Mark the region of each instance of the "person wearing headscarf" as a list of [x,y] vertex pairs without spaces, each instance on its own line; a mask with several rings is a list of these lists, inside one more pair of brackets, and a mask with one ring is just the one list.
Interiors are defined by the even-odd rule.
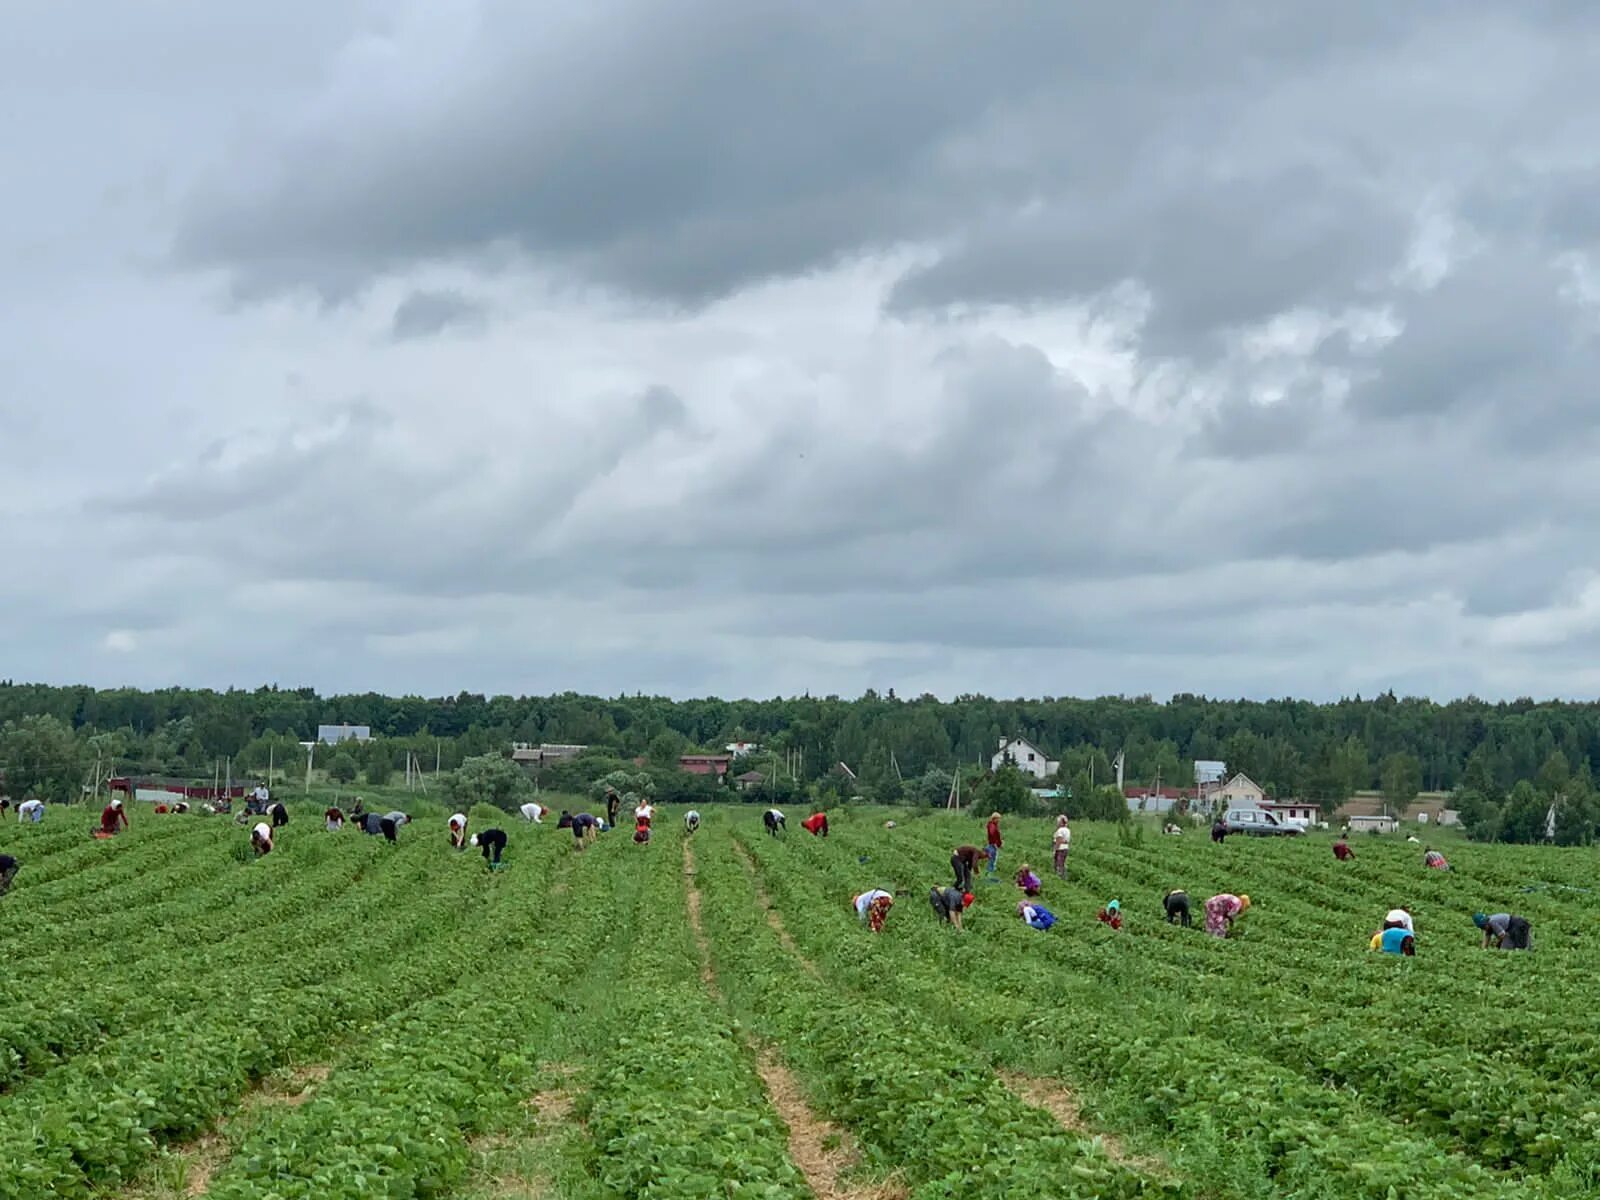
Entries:
[[[459,851],[465,848],[467,844],[467,829],[468,819],[465,814],[458,812],[451,815],[448,819],[448,828],[450,843],[452,847]],[[476,840],[471,844],[476,845]]]
[[129,828],[129,821],[120,798],[113,798],[103,810],[101,815],[99,830],[104,835],[109,836]]
[[1531,924],[1526,918],[1508,913],[1500,913],[1489,915],[1480,912],[1473,915],[1474,924],[1484,933],[1482,947],[1512,950],[1531,950]]
[[251,832],[251,847],[258,858],[264,856],[273,850],[273,830],[266,822],[262,821],[255,824]]
[[1231,933],[1234,922],[1250,909],[1251,901],[1249,895],[1237,895],[1224,893],[1212,896],[1204,903],[1205,931],[1213,937],[1226,938]]
[[1042,882],[1029,864],[1023,862],[1013,879],[1017,887],[1023,890],[1025,897],[1038,897],[1042,891]]
[[1189,899],[1185,890],[1178,889],[1166,892],[1163,897],[1163,910],[1168,924],[1178,923],[1185,928],[1190,928],[1192,924]]
[[1000,812],[992,812],[986,826],[986,844],[985,851],[988,863],[987,873],[992,876],[997,873],[997,864],[999,852],[1003,845],[1000,824]]
[[1389,910],[1386,914],[1382,928],[1386,930],[1392,928],[1403,928],[1409,933],[1414,933],[1414,924],[1412,915],[1409,910],[1403,907],[1399,907]]
[[1428,846],[1425,850],[1423,860],[1426,868],[1439,870],[1451,870],[1444,855]]
[[1071,841],[1071,832],[1067,815],[1063,814],[1058,816],[1055,829],[1052,834],[1053,862],[1054,872],[1064,880],[1067,876],[1067,863]]
[[696,810],[690,810],[684,814],[685,832],[691,834],[696,832],[700,824],[700,813]]
[[973,901],[971,892],[964,893],[953,887],[935,888],[930,889],[930,904],[941,923],[951,924],[959,931],[962,927],[962,916],[965,910]]
[[481,848],[481,853],[491,869],[498,868],[501,864],[501,858],[508,841],[507,835],[502,829],[492,828],[470,837],[470,846]]
[[1109,925],[1113,930],[1120,930],[1122,926],[1122,919],[1120,901],[1115,898],[1106,904],[1096,915],[1096,920],[1101,923]]
[[888,913],[894,902],[893,894],[883,889],[872,889],[853,897],[853,905],[860,920],[867,924],[871,932],[878,933],[882,931]]
[[1018,904],[1018,915],[1022,921],[1034,929],[1042,931],[1047,930],[1052,927],[1056,919],[1053,913],[1042,905],[1024,900]]

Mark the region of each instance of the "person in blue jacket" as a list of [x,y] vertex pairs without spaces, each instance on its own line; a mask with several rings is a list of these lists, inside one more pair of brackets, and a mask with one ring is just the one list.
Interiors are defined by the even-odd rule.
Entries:
[[1410,957],[1415,955],[1415,937],[1413,932],[1402,925],[1395,924],[1387,927],[1374,934],[1369,944],[1371,949],[1380,951],[1385,954]]
[[1018,904],[1018,914],[1021,919],[1032,928],[1039,930],[1047,930],[1052,927],[1056,919],[1053,913],[1043,906],[1032,902],[1025,901]]

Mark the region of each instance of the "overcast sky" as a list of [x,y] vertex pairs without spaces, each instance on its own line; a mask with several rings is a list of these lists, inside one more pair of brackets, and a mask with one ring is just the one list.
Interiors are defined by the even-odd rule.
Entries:
[[12,0],[0,72],[0,675],[55,683],[316,686],[324,690],[717,693],[1135,694],[1592,696],[1600,692],[1600,93],[1600,13],[1589,3],[982,5],[900,0],[816,7],[754,0],[398,3],[388,0],[79,5]]

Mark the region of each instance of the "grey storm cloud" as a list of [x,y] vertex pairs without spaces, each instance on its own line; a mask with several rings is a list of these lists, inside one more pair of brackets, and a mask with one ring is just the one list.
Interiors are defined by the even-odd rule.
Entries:
[[295,1],[270,14],[111,15],[97,28],[33,5],[0,55],[0,132],[37,171],[0,200],[0,448],[12,473],[0,502],[0,553],[30,569],[0,577],[8,674],[104,682],[290,683],[428,690],[852,691],[1370,693],[1385,686],[1489,694],[1593,690],[1576,652],[1600,639],[1595,547],[1600,238],[1595,204],[1600,14],[1580,4],[1012,4],[1005,12],[903,1],[806,9],[764,0],[379,6]]

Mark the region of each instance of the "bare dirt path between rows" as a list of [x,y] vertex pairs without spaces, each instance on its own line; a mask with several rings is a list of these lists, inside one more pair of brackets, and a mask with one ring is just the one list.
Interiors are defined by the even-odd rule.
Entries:
[[[798,1082],[771,1047],[752,1045],[756,1068],[768,1098],[788,1129],[788,1153],[818,1200],[903,1200],[905,1189],[892,1184],[865,1186],[846,1183],[842,1178],[859,1160],[848,1134],[812,1110]],[[715,971],[701,917],[701,902],[692,847],[684,842],[683,863],[689,919],[700,960],[700,976],[720,1004],[724,999]],[[801,957],[779,922],[773,926],[793,954]],[[763,896],[763,905],[771,921],[777,916]],[[816,967],[807,965],[814,975]]]

